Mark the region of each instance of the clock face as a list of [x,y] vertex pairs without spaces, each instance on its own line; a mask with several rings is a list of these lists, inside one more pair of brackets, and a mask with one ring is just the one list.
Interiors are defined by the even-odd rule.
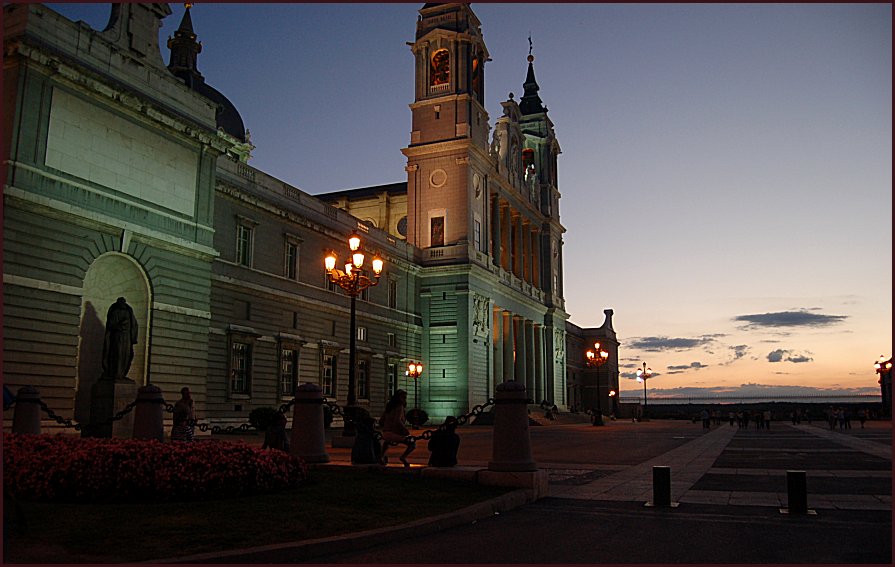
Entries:
[[450,79],[450,56],[447,49],[440,49],[433,54],[431,61],[431,85],[439,85],[448,83]]
[[397,223],[397,231],[401,236],[406,238],[407,234],[407,217],[403,216]]

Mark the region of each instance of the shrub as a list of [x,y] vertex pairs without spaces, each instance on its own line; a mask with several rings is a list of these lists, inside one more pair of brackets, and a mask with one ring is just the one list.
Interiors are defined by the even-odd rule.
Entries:
[[162,443],[156,440],[106,439],[3,433],[3,464],[4,492],[25,500],[121,500],[144,501],[210,499],[277,491],[294,486],[308,478],[308,469],[303,460],[280,451],[255,449],[241,442],[209,441]]
[[249,415],[249,422],[254,428],[265,432],[269,426],[273,424],[278,413],[278,411],[271,407],[260,407],[252,410]]

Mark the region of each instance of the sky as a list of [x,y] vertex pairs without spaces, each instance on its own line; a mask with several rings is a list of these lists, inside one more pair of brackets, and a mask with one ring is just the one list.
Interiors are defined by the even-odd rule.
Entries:
[[[655,372],[647,384],[649,396],[838,393],[879,394],[873,362],[892,355],[892,10],[889,4],[539,4],[473,3],[492,60],[485,67],[486,108],[493,126],[510,91],[521,97],[531,36],[536,77],[562,149],[559,164],[566,309],[576,326],[600,326],[609,307],[620,343],[621,395],[637,396],[644,388],[632,378],[643,361]],[[226,95],[238,109],[256,147],[250,164],[311,194],[404,181],[405,159],[400,150],[409,144],[414,61],[407,43],[413,41],[420,3],[358,4],[196,4],[190,14],[203,48],[197,65],[208,83]],[[108,20],[109,4],[49,4],[64,15],[102,30]],[[184,6],[171,3],[174,14],[166,19],[160,37],[164,61],[169,60],[165,41],[179,25]]]

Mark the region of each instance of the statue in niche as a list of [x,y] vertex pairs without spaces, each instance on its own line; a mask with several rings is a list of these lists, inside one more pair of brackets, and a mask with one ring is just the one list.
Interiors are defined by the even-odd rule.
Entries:
[[555,330],[555,358],[558,362],[564,358],[564,351],[565,343],[564,338],[563,331],[559,330]]
[[487,337],[489,324],[488,311],[489,302],[488,298],[475,294],[473,299],[474,301],[474,310],[473,331],[474,335],[478,336]]
[[103,349],[102,366],[104,379],[115,380],[126,379],[129,370],[134,357],[133,345],[137,343],[138,329],[138,324],[132,309],[127,303],[124,297],[119,297],[115,303],[111,305],[107,313]]

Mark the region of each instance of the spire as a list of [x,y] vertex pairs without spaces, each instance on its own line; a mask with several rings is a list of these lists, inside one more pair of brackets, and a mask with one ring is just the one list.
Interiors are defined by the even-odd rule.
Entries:
[[547,112],[538,94],[539,86],[536,82],[533,65],[534,57],[532,54],[532,44],[531,37],[529,34],[529,48],[527,77],[523,85],[524,93],[520,101],[520,112],[524,115]]
[[173,37],[168,37],[167,46],[171,50],[168,69],[175,75],[191,86],[196,83],[205,81],[197,68],[197,56],[202,51],[202,46],[194,32],[190,13],[191,3],[185,3],[186,8],[181,22]]

